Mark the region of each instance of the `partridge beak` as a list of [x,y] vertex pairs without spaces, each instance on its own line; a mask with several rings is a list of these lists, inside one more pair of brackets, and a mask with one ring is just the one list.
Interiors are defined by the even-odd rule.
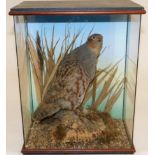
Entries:
[[98,39],[99,42],[103,41],[101,40],[103,39]]
[[103,39],[103,37],[101,36],[100,37],[99,35],[98,40],[100,43]]

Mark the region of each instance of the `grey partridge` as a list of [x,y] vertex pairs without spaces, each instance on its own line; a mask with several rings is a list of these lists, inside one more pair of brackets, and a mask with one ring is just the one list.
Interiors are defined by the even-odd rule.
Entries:
[[90,36],[89,36],[86,42],[82,45],[73,50],[67,55],[64,58],[61,62],[59,66],[53,79],[49,85],[43,102],[37,109],[34,113],[32,117],[33,121],[40,121],[44,119],[53,115],[61,110],[65,109],[72,110],[76,109],[82,102],[87,88],[92,79],[94,78],[96,69],[97,62],[97,58],[102,48],[103,38],[101,34],[94,34]]

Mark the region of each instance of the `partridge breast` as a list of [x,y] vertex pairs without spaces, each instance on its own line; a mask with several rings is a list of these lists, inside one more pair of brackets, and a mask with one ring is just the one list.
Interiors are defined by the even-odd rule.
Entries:
[[48,89],[47,93],[45,97],[45,103],[50,103],[62,101],[64,102],[61,104],[70,103],[71,109],[74,109],[79,106],[83,99],[85,92],[90,81],[90,79],[87,73],[77,60],[70,58],[73,56],[71,55],[66,57],[65,61],[63,61],[60,65],[52,82]]

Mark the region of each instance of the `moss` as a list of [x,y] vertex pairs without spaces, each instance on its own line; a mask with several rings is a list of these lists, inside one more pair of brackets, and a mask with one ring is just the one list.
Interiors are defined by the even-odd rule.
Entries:
[[67,130],[66,132],[66,127],[61,125],[59,125],[59,127],[58,125],[56,129],[53,133],[53,138],[54,136],[55,140],[59,140],[60,141],[66,136]]
[[90,111],[89,113],[85,115],[86,118],[91,121],[92,120],[93,121],[97,121],[99,119],[99,115],[98,117],[97,113]]
[[106,126],[108,126],[110,128],[115,128],[116,126],[114,119],[113,119],[109,113],[103,112],[104,113],[100,113],[100,116],[103,120]]
[[118,132],[114,129],[107,128],[102,134],[103,135],[99,137],[102,142],[111,143],[109,142],[115,140],[118,134]]

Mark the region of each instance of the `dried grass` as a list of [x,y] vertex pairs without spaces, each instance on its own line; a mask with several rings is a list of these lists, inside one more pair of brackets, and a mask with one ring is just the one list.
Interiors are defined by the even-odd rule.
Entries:
[[122,79],[118,85],[117,86],[117,87],[114,92],[112,96],[110,97],[109,98],[106,104],[106,106],[104,110],[104,112],[109,113],[111,110],[114,104],[117,100],[121,94],[124,87],[124,79]]
[[40,87],[41,90],[42,88],[42,76],[41,71],[40,60],[37,54],[36,50],[30,37],[27,39],[28,50],[29,48],[28,52],[29,50],[29,55],[31,60],[33,71],[34,69],[35,76],[38,78],[36,78],[38,81],[38,83]]
[[92,108],[97,109],[98,107],[101,103],[107,96],[108,95],[111,84],[116,74],[118,68],[114,69],[115,70],[111,73],[113,74],[107,79],[109,80],[106,80],[104,84],[100,94],[98,98],[95,102],[94,104],[93,102]]

